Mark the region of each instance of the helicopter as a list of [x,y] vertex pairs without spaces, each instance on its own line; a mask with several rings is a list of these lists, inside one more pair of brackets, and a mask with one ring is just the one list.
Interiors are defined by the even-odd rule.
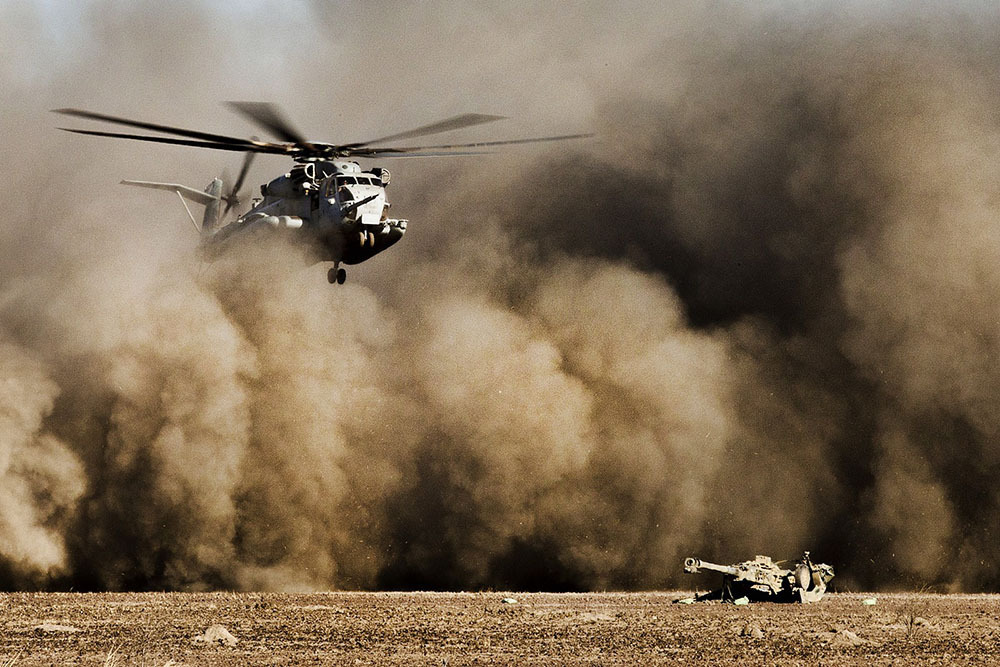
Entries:
[[[509,140],[418,146],[384,146],[388,143],[499,121],[503,116],[474,113],[466,113],[408,130],[360,142],[336,144],[308,140],[284,118],[276,105],[263,102],[227,102],[229,107],[277,139],[276,143],[253,137],[247,139],[186,129],[70,108],[54,109],[55,113],[161,133],[165,136],[66,128],[59,129],[79,134],[196,147],[245,153],[239,173],[227,192],[223,178],[216,178],[203,190],[168,182],[122,180],[127,185],[175,192],[200,235],[207,255],[214,256],[239,239],[264,234],[283,234],[302,239],[313,246],[315,262],[333,261],[327,275],[329,283],[344,284],[347,271],[339,265],[360,264],[397,243],[406,231],[409,220],[389,217],[390,205],[385,193],[390,181],[390,170],[378,166],[364,170],[354,158],[410,158],[468,156],[489,153],[491,147],[586,138],[592,134],[575,134]],[[296,163],[288,171],[260,186],[260,197],[253,199],[250,209],[229,221],[229,213],[243,202],[240,191],[256,154],[285,155]],[[200,226],[185,199],[205,207]]]

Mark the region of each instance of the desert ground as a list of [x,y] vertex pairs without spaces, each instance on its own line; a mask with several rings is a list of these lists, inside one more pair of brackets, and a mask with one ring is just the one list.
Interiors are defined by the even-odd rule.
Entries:
[[397,664],[454,665],[496,663],[521,664],[965,664],[1000,664],[1000,595],[867,594],[838,593],[812,605],[756,604],[742,607],[714,602],[687,605],[671,603],[686,593],[525,594],[521,593],[333,593],[306,594],[198,593],[13,593],[0,595],[0,667],[39,665],[208,665]]

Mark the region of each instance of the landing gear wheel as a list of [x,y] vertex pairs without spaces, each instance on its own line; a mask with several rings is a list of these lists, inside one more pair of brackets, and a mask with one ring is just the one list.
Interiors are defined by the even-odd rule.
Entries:
[[346,270],[342,268],[329,268],[327,275],[328,281],[331,285],[335,283],[341,285],[345,283],[346,279]]

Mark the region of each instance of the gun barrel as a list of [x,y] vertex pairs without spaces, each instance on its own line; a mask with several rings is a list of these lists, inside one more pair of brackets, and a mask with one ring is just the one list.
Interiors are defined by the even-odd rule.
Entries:
[[349,215],[351,212],[375,199],[379,196],[379,192],[363,199],[352,202],[342,207],[341,212],[342,217]]
[[687,573],[697,573],[702,570],[719,572],[725,574],[735,576],[739,573],[736,567],[729,565],[722,565],[700,560],[696,558],[686,558],[684,564],[684,571]]

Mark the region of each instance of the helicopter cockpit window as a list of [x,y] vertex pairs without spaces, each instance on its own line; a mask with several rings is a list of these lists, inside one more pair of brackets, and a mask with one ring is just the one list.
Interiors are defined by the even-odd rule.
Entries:
[[356,184],[356,180],[355,177],[347,176],[338,176],[336,180],[338,185],[347,185]]

